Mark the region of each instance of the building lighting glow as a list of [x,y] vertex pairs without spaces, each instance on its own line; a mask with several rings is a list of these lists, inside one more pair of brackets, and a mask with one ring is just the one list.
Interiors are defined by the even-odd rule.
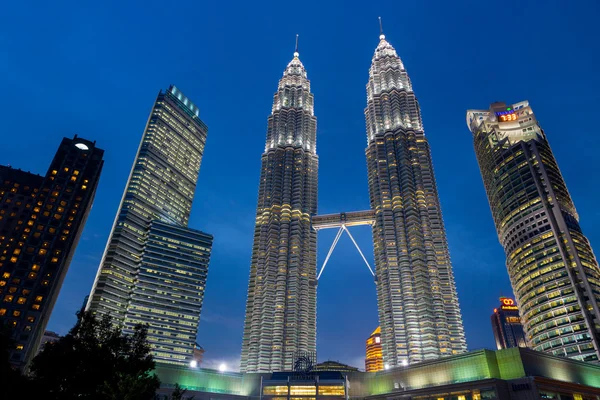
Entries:
[[402,365],[404,366],[408,366],[408,359],[407,361],[406,359],[402,361]]
[[221,363],[218,368],[219,372],[226,372],[227,370],[227,365],[225,363]]
[[197,368],[198,364],[196,360],[192,360],[190,363],[190,367],[193,368]]

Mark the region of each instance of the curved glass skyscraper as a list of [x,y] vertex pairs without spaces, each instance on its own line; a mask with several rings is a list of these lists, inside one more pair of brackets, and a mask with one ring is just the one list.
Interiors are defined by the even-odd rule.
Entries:
[[507,266],[529,346],[536,350],[586,361],[598,361],[600,344],[600,269],[587,239],[580,228],[576,210],[544,133],[527,101],[515,104],[493,103],[489,110],[468,110],[467,123],[473,135],[475,150],[500,242],[505,249]]
[[279,83],[268,124],[265,150],[262,156],[262,162],[256,219],[243,338],[241,371],[253,372],[292,370],[296,352],[316,352],[316,231],[311,228],[311,216],[317,212],[317,182],[318,158],[316,152],[316,120],[313,107],[313,98],[305,69],[296,52],[293,59],[288,65]]
[[436,185],[428,140],[424,134],[419,105],[414,93],[411,82],[400,58],[382,34],[372,60],[367,87],[367,106],[365,110],[368,146],[366,150],[371,206],[375,213],[373,232],[379,318],[384,363],[389,366],[406,365],[467,351],[464,332]]

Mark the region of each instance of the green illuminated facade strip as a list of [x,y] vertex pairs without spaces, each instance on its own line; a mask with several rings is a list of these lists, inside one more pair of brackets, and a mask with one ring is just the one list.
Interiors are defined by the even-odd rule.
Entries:
[[[496,351],[488,350],[480,350],[431,361],[427,361],[408,367],[399,367],[374,373],[360,372],[344,372],[349,382],[349,398],[364,398],[370,396],[390,394],[397,392],[400,386],[406,391],[494,379],[506,381],[528,377],[540,377],[564,383],[576,383],[600,390],[600,366],[589,363],[561,358],[523,348],[511,348]],[[255,398],[259,398],[261,381],[273,385],[271,374],[221,372],[211,370],[161,366],[156,371],[164,388],[173,388],[176,383],[190,390],[209,393],[218,393]],[[295,382],[291,372],[289,385],[307,384],[305,380]]]

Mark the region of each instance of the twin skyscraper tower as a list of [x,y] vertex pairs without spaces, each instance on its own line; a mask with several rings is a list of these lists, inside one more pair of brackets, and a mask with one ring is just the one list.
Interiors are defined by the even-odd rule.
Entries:
[[372,224],[379,317],[384,362],[390,367],[409,364],[465,352],[467,348],[435,180],[428,141],[424,134],[419,105],[401,59],[382,33],[372,61],[367,88],[367,106],[365,110],[368,143],[366,152],[371,205],[370,210],[317,217],[318,157],[316,153],[316,119],[314,115],[314,101],[306,71],[296,50],[279,83],[268,124],[266,143],[263,155],[243,338],[241,369],[247,372],[293,370],[296,354],[316,351],[317,228],[364,224]]

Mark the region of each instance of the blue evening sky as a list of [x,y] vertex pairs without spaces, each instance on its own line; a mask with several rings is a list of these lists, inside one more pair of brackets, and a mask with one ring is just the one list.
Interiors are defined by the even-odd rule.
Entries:
[[[494,346],[489,317],[499,298],[512,292],[464,117],[467,108],[487,108],[491,102],[529,100],[546,131],[581,218],[583,229],[598,252],[600,244],[598,113],[600,103],[598,1],[356,1],[281,1],[277,2],[189,1],[128,1],[74,2],[59,1],[5,1],[0,12],[0,82],[4,95],[0,97],[0,163],[44,174],[62,137],[76,134],[97,142],[107,153],[95,203],[48,327],[63,335],[75,321],[75,312],[89,292],[149,113],[158,91],[174,83],[198,105],[209,130],[190,226],[213,234],[215,239],[198,339],[206,349],[206,367],[225,361],[238,368],[260,167],[268,117],[278,79],[292,56],[296,32],[300,34],[300,56],[311,80],[318,122],[319,186],[319,213],[368,209],[369,203],[364,150],[366,146],[364,114],[368,70],[379,36],[377,17],[383,16],[385,34],[405,63],[422,109],[425,131],[430,141],[469,349]],[[364,341],[378,325],[374,281],[350,240],[345,236],[337,247],[318,286],[318,359],[334,359],[364,368]],[[372,263],[370,228],[360,227],[351,230]],[[319,233],[319,265],[323,262],[335,231]]]

